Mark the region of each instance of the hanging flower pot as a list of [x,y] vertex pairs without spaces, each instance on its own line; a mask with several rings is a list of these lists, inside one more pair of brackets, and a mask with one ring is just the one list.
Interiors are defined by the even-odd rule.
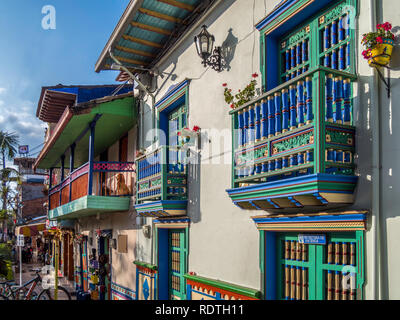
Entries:
[[363,35],[362,43],[366,49],[362,53],[364,58],[368,60],[368,64],[372,67],[387,66],[390,62],[394,44],[395,35],[391,32],[392,26],[389,22],[385,22],[387,23],[377,25],[377,31],[368,33]]
[[380,66],[384,66],[388,65],[391,59],[392,52],[393,50],[394,41],[395,40],[386,38],[387,39],[382,39],[382,43],[381,43],[377,45],[372,49],[371,50],[371,56],[368,60],[369,65],[372,66],[376,65]]

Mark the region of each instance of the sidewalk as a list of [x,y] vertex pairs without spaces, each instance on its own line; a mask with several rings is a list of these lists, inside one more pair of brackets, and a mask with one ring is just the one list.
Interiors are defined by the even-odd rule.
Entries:
[[[35,273],[30,270],[37,268],[42,268],[44,264],[40,263],[32,262],[30,263],[23,263],[22,266],[22,283],[25,283],[35,277]],[[59,278],[59,285],[60,285],[67,289],[71,296],[71,300],[76,300],[74,284],[70,281],[63,277],[64,278]],[[19,286],[20,282],[20,274],[19,272],[15,272],[15,267],[17,266],[13,266],[14,272],[14,280]]]

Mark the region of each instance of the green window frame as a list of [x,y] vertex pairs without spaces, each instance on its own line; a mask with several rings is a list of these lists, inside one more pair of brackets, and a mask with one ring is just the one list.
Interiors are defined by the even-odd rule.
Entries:
[[[355,232],[326,233],[327,245],[322,245],[310,244],[306,245],[298,243],[298,233],[283,233],[277,234],[277,299],[296,300],[359,300],[363,299],[363,286],[364,280],[363,276],[364,260],[364,231],[353,231]],[[346,283],[349,287],[342,287]]]

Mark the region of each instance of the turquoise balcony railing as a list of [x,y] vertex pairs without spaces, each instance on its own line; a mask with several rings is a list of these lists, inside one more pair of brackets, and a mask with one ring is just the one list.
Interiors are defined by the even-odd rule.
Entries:
[[[310,205],[326,205],[332,203],[351,203],[353,192],[356,183],[354,158],[355,146],[355,128],[353,124],[353,82],[356,78],[353,74],[322,67],[304,73],[290,80],[250,102],[232,111],[233,141],[234,150],[233,154],[232,189],[227,191],[236,204],[247,209],[277,209],[291,207],[302,207]],[[261,207],[254,203],[261,201]]]
[[175,147],[162,146],[152,152],[136,159],[137,177],[136,209],[138,213],[147,216],[157,216],[180,215],[186,213],[187,193],[187,166],[185,163],[185,152]]

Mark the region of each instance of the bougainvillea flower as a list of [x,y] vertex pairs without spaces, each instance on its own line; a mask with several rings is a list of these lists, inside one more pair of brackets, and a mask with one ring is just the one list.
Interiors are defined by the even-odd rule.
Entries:
[[232,109],[236,108],[235,107],[234,104],[231,104],[230,107]]
[[383,41],[382,37],[378,37],[377,36],[376,41],[381,44],[383,43]]
[[196,126],[194,126],[192,130],[195,132],[198,132],[200,129],[200,127]]
[[223,83],[222,86],[225,87],[227,86],[227,83]]
[[381,26],[383,27],[385,31],[390,31],[392,29],[392,25],[388,22],[385,23]]
[[253,73],[252,76],[253,78],[257,78],[258,76],[258,74],[257,73]]

